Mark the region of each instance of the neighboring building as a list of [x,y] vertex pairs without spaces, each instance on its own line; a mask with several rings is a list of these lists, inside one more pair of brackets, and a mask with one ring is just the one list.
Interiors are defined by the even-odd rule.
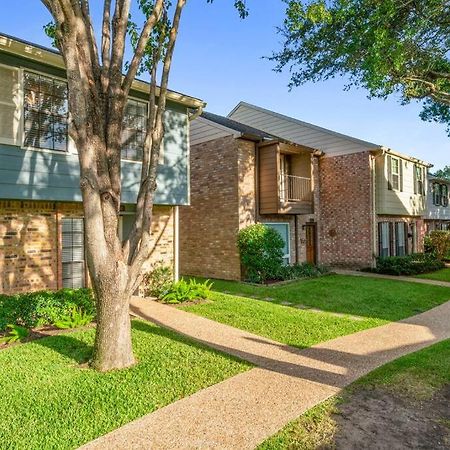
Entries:
[[[10,293],[44,289],[85,286],[88,280],[84,254],[84,232],[77,151],[68,135],[67,87],[63,60],[57,52],[12,37],[0,35],[0,293]],[[203,101],[170,91],[168,95],[168,109],[166,115],[166,136],[158,174],[158,186],[153,226],[155,244],[150,263],[161,260],[177,269],[177,205],[187,205],[189,198],[189,173],[188,110],[203,107]],[[130,229],[140,179],[142,143],[146,122],[148,90],[147,83],[135,80],[127,107],[122,166],[122,198],[121,233],[124,238]]]
[[446,179],[442,179],[431,175],[428,178],[428,184],[427,207],[425,217],[426,231],[428,233],[435,230],[450,230],[450,210],[449,201],[450,181]]
[[238,279],[241,274],[236,239],[237,231],[251,223],[266,222],[277,228],[285,239],[289,263],[307,261],[333,266],[360,268],[373,266],[378,255],[400,255],[423,250],[425,200],[427,185],[426,175],[428,164],[378,145],[338,133],[241,102],[226,118],[206,113],[191,124],[191,206],[180,209],[180,261],[182,273],[212,277]]

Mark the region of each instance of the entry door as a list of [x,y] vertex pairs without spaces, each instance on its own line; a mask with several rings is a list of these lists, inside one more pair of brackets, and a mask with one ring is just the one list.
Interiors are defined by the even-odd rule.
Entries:
[[306,242],[306,261],[312,264],[316,264],[316,224],[305,224]]

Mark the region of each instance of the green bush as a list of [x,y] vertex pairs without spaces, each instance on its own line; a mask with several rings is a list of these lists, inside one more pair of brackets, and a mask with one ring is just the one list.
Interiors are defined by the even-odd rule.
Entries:
[[444,264],[441,260],[437,259],[435,255],[430,253],[423,254],[419,253],[404,256],[382,257],[377,258],[377,266],[373,271],[377,273],[393,275],[413,275],[435,271],[443,268]]
[[245,271],[245,278],[249,281],[259,283],[272,279],[279,279],[279,275],[280,271],[283,266],[283,253],[284,243],[282,238],[277,231],[263,224],[256,224],[247,227],[239,232],[237,242],[240,253],[240,259]]
[[8,324],[6,328],[9,330],[5,336],[1,338],[0,339],[0,343],[11,344],[11,343],[20,342],[24,340],[28,337],[30,333],[28,329],[27,328],[12,324]]
[[303,278],[307,278],[320,276],[329,272],[327,268],[323,266],[318,266],[308,263],[295,263],[297,264],[283,266],[280,270],[279,274],[279,278],[283,280],[291,280]]
[[52,325],[57,321],[70,314],[74,308],[78,308],[85,313],[90,315],[95,316],[95,303],[91,290],[87,289],[63,289],[55,292],[47,291],[42,291],[30,293],[10,295],[0,295],[0,331],[5,330],[8,324],[13,324],[23,326],[27,328],[40,327],[47,325]]
[[441,231],[437,230],[431,232],[425,239],[425,249],[427,253],[432,253],[439,259],[446,259],[450,252],[450,231]]
[[171,267],[163,265],[163,263],[158,263],[153,270],[144,275],[143,281],[143,285],[144,295],[152,297],[161,298],[170,288],[173,283],[173,272]]
[[201,299],[207,299],[210,295],[212,283],[207,280],[203,283],[197,282],[193,279],[187,281],[183,279],[172,284],[169,289],[161,298],[162,302],[174,304]]

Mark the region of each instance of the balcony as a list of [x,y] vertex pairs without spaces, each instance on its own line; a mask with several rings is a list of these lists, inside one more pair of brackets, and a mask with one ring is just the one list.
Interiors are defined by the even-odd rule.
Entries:
[[302,147],[276,142],[270,142],[259,145],[259,176],[258,180],[259,202],[259,214],[310,214],[314,212],[313,200],[312,163],[310,150]]
[[311,178],[285,174],[281,174],[279,186],[280,186],[280,202],[312,202],[313,199]]

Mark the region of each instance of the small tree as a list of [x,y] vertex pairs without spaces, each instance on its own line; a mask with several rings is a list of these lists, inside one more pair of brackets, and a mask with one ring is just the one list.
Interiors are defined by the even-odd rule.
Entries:
[[[158,161],[164,133],[164,123],[169,75],[182,14],[187,0],[136,0],[143,24],[141,28],[129,18],[132,0],[104,0],[100,43],[97,42],[88,0],[41,0],[55,21],[45,28],[53,38],[65,62],[68,87],[68,106],[71,119],[70,134],[77,147],[80,166],[80,180],[85,222],[87,263],[96,299],[97,325],[92,366],[101,371],[123,368],[134,364],[129,313],[129,299],[143,278],[142,268],[152,250],[151,226]],[[133,82],[139,71],[149,74],[149,106],[135,221],[128,238],[122,243],[118,232],[121,195],[121,142],[125,105]],[[129,64],[124,62],[125,47],[129,38],[134,49]],[[242,17],[246,15],[244,1],[236,0],[234,2]]]
[[449,59],[450,37],[450,8],[447,0],[400,1],[396,0],[303,0],[285,0],[288,5],[286,19],[281,32],[285,39],[282,50],[274,54],[272,58],[278,63],[277,70],[289,67],[291,71],[291,86],[297,86],[305,82],[333,78],[340,75],[349,75],[349,86],[354,85],[365,87],[371,96],[384,98],[396,91],[400,94],[404,104],[412,100],[424,100],[424,108],[421,114],[423,120],[432,120],[446,124],[450,134],[450,63]]
[[263,224],[254,224],[239,231],[237,241],[240,254],[241,262],[245,270],[247,279],[250,281],[260,283],[271,279],[275,279],[279,276],[280,270],[283,265],[283,253],[284,243],[282,238],[277,231]]
[[438,259],[442,260],[450,255],[450,231],[441,231],[437,230],[431,232],[428,237],[427,242],[428,246],[436,256]]

